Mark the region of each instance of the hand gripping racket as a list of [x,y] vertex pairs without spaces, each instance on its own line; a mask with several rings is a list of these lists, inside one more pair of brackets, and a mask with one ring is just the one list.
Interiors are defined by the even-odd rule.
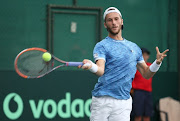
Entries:
[[[76,66],[76,67],[80,65],[82,66],[85,65],[81,62],[67,62],[62,60],[58,58],[53,55],[51,55],[52,57],[50,61],[46,62],[43,60],[42,56],[47,50],[40,48],[29,48],[20,52],[16,57],[14,62],[14,66],[17,73],[18,74],[22,77],[25,78],[38,78],[42,77],[47,74],[58,68],[65,66]],[[54,60],[55,60],[61,63],[61,64],[55,67],[54,66]],[[90,63],[87,63],[87,67],[88,65]]]

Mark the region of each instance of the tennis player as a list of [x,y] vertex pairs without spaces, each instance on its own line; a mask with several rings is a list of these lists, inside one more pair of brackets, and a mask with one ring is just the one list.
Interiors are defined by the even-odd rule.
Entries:
[[[110,7],[105,10],[103,18],[104,20],[104,26],[108,32],[108,36],[104,39],[96,44],[94,48],[93,54],[95,63],[87,59],[83,60],[84,65],[81,68],[89,70],[99,76],[98,81],[95,86],[92,92],[92,97],[91,112],[90,121],[130,121],[130,113],[132,109],[132,99],[130,95],[131,85],[132,87],[132,81],[136,72],[136,68],[141,73],[143,77],[147,79],[152,77],[158,70],[165,56],[167,56],[165,52],[169,51],[168,49],[161,53],[159,51],[158,47],[156,47],[157,54],[156,59],[151,66],[147,66],[143,58],[141,49],[133,42],[129,41],[122,37],[123,23],[122,15],[118,9],[114,7]],[[86,64],[88,62],[89,66]]]

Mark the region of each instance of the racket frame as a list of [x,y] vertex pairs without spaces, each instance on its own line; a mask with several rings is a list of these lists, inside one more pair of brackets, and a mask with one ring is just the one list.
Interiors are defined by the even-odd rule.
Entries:
[[[18,75],[24,78],[28,78],[26,79],[31,78],[38,78],[42,77],[47,74],[58,68],[62,67],[63,66],[77,66],[81,65],[82,67],[83,63],[81,62],[67,62],[62,60],[58,58],[53,55],[51,55],[52,57],[51,61],[53,59],[64,64],[60,65],[59,65],[55,67],[43,74],[35,77],[29,76],[26,75],[20,72],[20,70],[19,70],[17,65],[18,59],[22,54],[28,51],[37,50],[37,51],[41,51],[45,53],[45,52],[49,52],[48,51],[42,48],[34,47],[33,48],[29,48],[25,49],[18,54],[15,59],[14,64],[15,71],[16,71]],[[54,63],[53,60],[52,62]]]
[[25,75],[19,71],[18,66],[17,68],[17,63],[18,59],[20,56],[21,55],[26,52],[29,51],[36,50],[44,52],[44,53],[48,51],[46,50],[41,48],[33,47],[34,48],[29,48],[25,49],[18,54],[15,59],[14,64],[15,71],[22,77],[25,78],[29,78],[29,76]]

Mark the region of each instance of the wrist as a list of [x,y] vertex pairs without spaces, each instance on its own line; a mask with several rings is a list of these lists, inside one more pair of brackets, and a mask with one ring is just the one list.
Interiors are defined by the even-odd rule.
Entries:
[[158,63],[156,59],[150,66],[149,68],[151,72],[157,72],[159,69],[162,63],[161,61],[159,64],[159,61]]
[[95,73],[98,71],[98,66],[94,63],[91,61],[91,65],[92,65],[90,69],[89,70],[90,72]]
[[159,65],[163,62],[158,61],[156,60],[158,59],[155,60],[157,65]]

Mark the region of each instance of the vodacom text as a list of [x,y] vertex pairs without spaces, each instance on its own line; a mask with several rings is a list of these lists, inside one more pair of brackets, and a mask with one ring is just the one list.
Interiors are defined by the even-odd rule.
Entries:
[[[42,100],[44,99],[35,100],[31,99],[28,101],[29,107],[24,107],[24,102],[20,95],[19,95],[16,93],[11,93],[6,96],[3,102],[3,109],[4,113],[9,119],[14,120],[18,119],[21,115],[23,115],[24,108],[30,108],[32,112],[33,113],[28,115],[32,115],[35,119],[39,119],[42,115],[42,112],[46,118],[51,119],[55,117],[57,115],[62,118],[73,118],[71,117],[78,118],[82,118],[86,116],[89,117],[90,115],[90,110],[89,108],[91,103],[91,99],[87,99],[85,102],[83,99],[77,99],[71,100],[71,93],[69,92],[67,92],[64,99],[60,99],[57,104],[53,99]],[[17,110],[12,112],[9,106],[11,101],[12,100],[14,100],[17,104]],[[51,110],[48,109],[51,108]]]

